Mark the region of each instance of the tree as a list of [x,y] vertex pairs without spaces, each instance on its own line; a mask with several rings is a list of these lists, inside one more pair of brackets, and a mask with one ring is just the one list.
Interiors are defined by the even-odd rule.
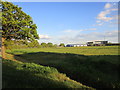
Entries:
[[22,8],[9,2],[2,2],[2,44],[3,42],[2,47],[2,54],[4,59],[5,55],[5,50],[4,41],[7,40],[27,40],[31,42],[35,40],[35,39],[39,39],[39,37],[36,30],[37,28],[36,24],[34,24],[32,18],[28,15],[22,11]]
[[54,47],[57,47],[59,45],[55,44],[54,43]]
[[47,47],[47,44],[45,43],[41,43],[42,48],[43,47]]
[[28,47],[33,47],[31,48],[35,47],[39,47],[39,44],[37,40],[33,40],[35,41],[29,42]]
[[51,43],[47,43],[48,48],[49,47],[53,47],[53,44]]
[[66,44],[62,43],[58,46],[63,47],[65,47],[65,45]]

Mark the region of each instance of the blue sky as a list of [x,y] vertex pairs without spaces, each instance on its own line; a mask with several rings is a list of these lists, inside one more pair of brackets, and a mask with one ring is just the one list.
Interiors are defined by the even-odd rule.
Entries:
[[45,43],[51,42],[55,44],[64,43],[66,44],[71,43],[78,43],[76,44],[82,43],[86,43],[87,41],[98,40],[107,40],[111,42],[117,42],[118,40],[118,34],[117,15],[117,3],[95,2],[13,2],[13,4],[17,5],[22,8],[23,11],[32,17],[34,22],[37,26],[38,27],[37,30],[40,37],[40,38],[39,42],[42,43],[43,42],[47,42]]

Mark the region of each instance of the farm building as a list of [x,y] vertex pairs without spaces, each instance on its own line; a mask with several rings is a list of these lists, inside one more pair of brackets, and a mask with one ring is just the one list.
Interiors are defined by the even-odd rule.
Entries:
[[67,44],[66,47],[75,47],[88,46],[116,46],[120,45],[120,43],[108,43],[108,41],[97,40],[95,41],[90,41],[85,44]]
[[67,44],[66,47],[78,47],[83,46],[87,46],[87,44]]
[[104,41],[98,40],[97,41],[93,41],[87,42],[88,47],[89,46],[94,45],[96,46],[99,45],[97,46],[101,45],[105,45],[109,42],[108,41]]
[[93,42],[87,42],[87,46],[89,46],[93,45]]
[[94,44],[107,44],[109,42],[107,41],[94,41]]

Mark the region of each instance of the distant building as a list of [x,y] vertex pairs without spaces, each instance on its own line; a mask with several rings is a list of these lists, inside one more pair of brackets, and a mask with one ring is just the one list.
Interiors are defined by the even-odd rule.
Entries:
[[87,44],[67,44],[66,47],[78,47],[83,46],[87,46]]
[[87,46],[89,46],[93,45],[94,46],[105,45],[109,42],[107,41],[95,40],[97,41],[93,41],[87,42]]
[[67,44],[66,47],[74,47],[73,44]]
[[93,42],[87,42],[87,46],[89,46],[93,45]]
[[109,42],[107,41],[94,41],[94,44],[107,44]]
[[68,44],[64,47],[75,47],[88,46],[120,46],[120,43],[108,43],[108,41],[96,40],[94,41],[90,41],[85,44]]

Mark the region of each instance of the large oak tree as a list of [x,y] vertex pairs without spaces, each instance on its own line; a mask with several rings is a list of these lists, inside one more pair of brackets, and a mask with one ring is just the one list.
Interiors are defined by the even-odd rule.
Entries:
[[4,46],[4,40],[28,40],[30,42],[34,41],[35,39],[39,39],[39,37],[37,33],[37,29],[36,31],[37,27],[35,23],[34,25],[32,18],[24,12],[23,12],[21,7],[17,7],[19,6],[12,4],[14,3],[6,2],[2,2],[2,52],[3,58],[5,57],[4,54],[5,49]]

